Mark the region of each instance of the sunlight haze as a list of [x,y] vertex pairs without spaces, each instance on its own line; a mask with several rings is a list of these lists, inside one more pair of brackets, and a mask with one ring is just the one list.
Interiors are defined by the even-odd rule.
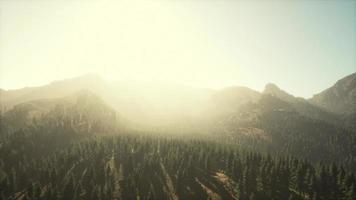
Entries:
[[74,77],[89,73],[95,73],[109,80],[146,81],[168,82],[198,87],[219,88],[235,85],[242,85],[261,91],[267,82],[273,82],[285,90],[298,96],[309,97],[325,88],[330,87],[337,79],[356,71],[356,5],[355,1],[297,1],[293,2],[269,1],[262,3],[243,1],[134,1],[130,0],[116,1],[14,1],[0,0],[0,89],[12,89],[46,84],[54,80]]

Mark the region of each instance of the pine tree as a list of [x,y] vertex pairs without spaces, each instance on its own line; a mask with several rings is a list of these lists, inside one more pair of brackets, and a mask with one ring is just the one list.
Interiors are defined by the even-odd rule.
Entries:
[[354,184],[352,184],[349,188],[346,194],[346,198],[351,200],[355,200],[356,198],[356,185]]
[[71,176],[64,188],[63,193],[62,199],[65,200],[69,200],[73,199],[75,191],[74,188],[74,178],[75,177]]

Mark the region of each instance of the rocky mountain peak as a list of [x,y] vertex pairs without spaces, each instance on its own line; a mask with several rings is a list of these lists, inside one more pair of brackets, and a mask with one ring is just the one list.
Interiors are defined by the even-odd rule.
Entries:
[[281,89],[276,85],[272,83],[268,83],[265,87],[263,94],[268,94],[276,97],[280,99],[288,102],[295,101],[295,97],[294,96],[289,94],[283,90]]

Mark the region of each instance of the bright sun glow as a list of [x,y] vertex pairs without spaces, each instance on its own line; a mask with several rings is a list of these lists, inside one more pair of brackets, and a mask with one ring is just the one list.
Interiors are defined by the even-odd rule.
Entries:
[[[50,80],[77,76],[86,73],[96,73],[107,79],[114,80],[149,81],[165,81],[196,86],[219,87],[230,84],[229,81],[238,79],[237,66],[233,63],[210,41],[208,36],[203,31],[194,14],[183,4],[167,3],[156,1],[96,1],[83,3],[79,2],[69,2],[63,7],[54,2],[42,3],[37,5],[32,3],[16,5],[8,4],[10,8],[16,6],[17,12],[14,21],[20,23],[25,21],[30,24],[5,24],[11,29],[17,29],[18,34],[24,34],[19,37],[13,37],[15,41],[3,41],[7,52],[2,52],[3,63],[26,67],[20,76],[27,76],[22,79],[30,83],[43,84]],[[222,67],[226,69],[234,68],[235,72],[225,82],[226,75]],[[18,72],[10,65],[3,72],[11,76]],[[33,74],[33,69],[41,73],[41,77],[35,76],[29,78],[27,74]],[[19,87],[10,81],[2,84],[8,84],[8,87]],[[9,48],[22,43],[22,48]],[[4,31],[5,37],[13,33]],[[20,55],[21,61],[13,62]],[[42,6],[48,9],[44,14]],[[9,8],[4,12],[12,12]],[[53,77],[53,71],[56,71],[55,77]],[[31,20],[24,19],[31,16]]]
[[[241,85],[261,91],[268,82],[272,81],[289,92],[301,96],[308,97],[331,85],[338,79],[355,71],[356,31],[354,24],[356,13],[354,1],[283,1],[195,1],[131,0],[69,1],[58,0],[44,1],[0,1],[0,89],[12,89],[47,84],[51,81],[74,77],[89,73],[95,73],[109,80],[144,81],[160,81],[199,87],[218,88],[236,85]],[[315,79],[316,74],[326,78]]]

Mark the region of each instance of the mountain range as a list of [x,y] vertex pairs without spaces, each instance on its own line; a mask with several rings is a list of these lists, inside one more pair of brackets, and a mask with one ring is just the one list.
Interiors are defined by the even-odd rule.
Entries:
[[229,87],[221,90],[201,89],[172,85],[163,86],[151,84],[131,84],[116,82],[106,82],[98,76],[92,74],[70,79],[58,81],[39,87],[33,87],[15,90],[1,90],[0,96],[2,112],[1,122],[3,130],[16,130],[36,120],[44,121],[55,118],[66,119],[72,124],[76,121],[80,130],[89,130],[94,123],[98,132],[107,132],[108,128],[100,130],[100,127],[120,128],[140,130],[163,130],[167,133],[171,132],[192,133],[207,133],[224,137],[231,137],[233,142],[249,148],[256,148],[262,151],[278,153],[282,152],[316,161],[347,163],[356,169],[356,158],[349,152],[355,152],[356,136],[355,130],[356,114],[356,72],[336,82],[336,84],[309,99],[294,97],[271,83],[267,84],[264,91],[260,92],[244,87]]
[[348,126],[353,126],[349,119],[354,119],[356,111],[356,73],[354,73],[338,81],[331,87],[315,95],[309,99],[305,99],[291,95],[271,83],[267,84],[263,92],[258,92],[246,87],[238,87],[236,86],[218,90],[193,88],[175,85],[159,85],[142,83],[132,84],[121,82],[107,82],[96,75],[90,74],[75,78],[57,81],[51,83],[40,87],[29,87],[21,89],[11,90],[4,90],[0,89],[0,103],[2,112],[11,109],[15,106],[26,102],[47,99],[52,99],[70,96],[83,89],[90,91],[99,96],[110,106],[127,118],[132,120],[139,121],[144,124],[159,124],[180,118],[198,118],[202,116],[210,116],[220,114],[227,114],[231,112],[235,112],[243,105],[250,103],[255,103],[265,95],[270,95],[290,104],[292,108],[301,114],[313,119],[320,119],[330,123]]

